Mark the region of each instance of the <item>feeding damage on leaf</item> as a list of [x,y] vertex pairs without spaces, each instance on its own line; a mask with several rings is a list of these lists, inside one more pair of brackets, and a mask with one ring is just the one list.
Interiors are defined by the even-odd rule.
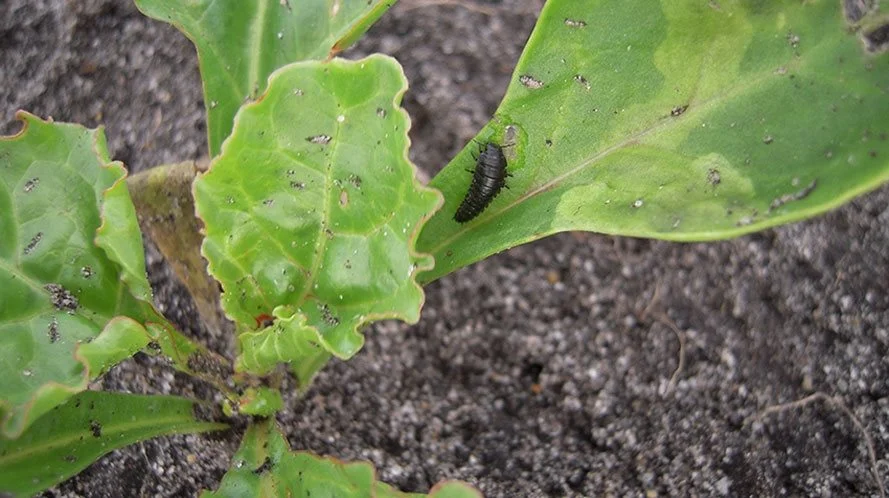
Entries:
[[881,53],[889,49],[889,16],[878,13],[879,0],[842,0],[843,12],[852,32],[857,32],[866,51],[870,53]]
[[331,354],[346,359],[357,353],[363,343],[362,326],[387,317],[416,322],[424,297],[414,275],[433,265],[429,257],[414,250],[414,241],[425,220],[441,205],[441,196],[417,183],[415,168],[407,158],[409,120],[399,103],[407,83],[395,60],[375,56],[358,61],[303,62],[284,67],[271,76],[265,98],[244,105],[235,120],[234,130],[210,168],[193,183],[197,211],[206,229],[202,252],[209,262],[209,270],[223,286],[222,308],[237,323],[242,351],[235,368],[239,372],[262,374],[271,371],[276,363],[289,363],[301,381],[308,381]]

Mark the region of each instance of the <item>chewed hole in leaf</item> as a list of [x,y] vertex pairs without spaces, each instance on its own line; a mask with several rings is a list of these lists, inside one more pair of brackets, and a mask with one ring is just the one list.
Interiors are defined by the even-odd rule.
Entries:
[[865,43],[866,49],[870,52],[874,53],[879,52],[883,52],[889,49],[889,22],[888,22],[880,26],[863,34],[863,38]]
[[230,365],[221,361],[215,357],[203,351],[198,350],[188,356],[187,365],[190,370],[200,373],[205,374],[217,379],[229,379],[233,373]]
[[858,23],[863,17],[872,11],[876,4],[877,0],[843,0],[842,3],[845,16],[848,22],[854,24]]

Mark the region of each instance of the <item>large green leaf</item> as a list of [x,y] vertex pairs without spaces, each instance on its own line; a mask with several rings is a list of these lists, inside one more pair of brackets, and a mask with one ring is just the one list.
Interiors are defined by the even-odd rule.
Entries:
[[234,457],[232,466],[226,475],[217,491],[203,493],[202,498],[236,497],[240,498],[261,497],[337,497],[342,498],[387,497],[480,498],[480,494],[465,483],[447,482],[437,485],[428,495],[402,493],[376,480],[374,468],[367,462],[346,463],[330,458],[324,458],[305,452],[291,452],[287,442],[271,419],[249,427],[238,452]]
[[889,14],[861,9],[876,2],[776,0],[772,1],[630,0],[550,0],[545,6],[496,115],[476,139],[504,144],[511,176],[505,189],[479,217],[463,225],[452,219],[470,181],[476,144],[470,144],[430,183],[445,194],[446,206],[425,226],[417,248],[435,255],[437,267],[420,278],[428,281],[504,249],[560,231],[579,230],[686,241],[726,238],[813,216],[877,186],[889,177],[889,55],[886,51]]
[[364,337],[356,330],[365,323],[388,317],[413,322],[417,321],[424,294],[414,280],[415,272],[432,267],[431,259],[412,251],[417,229],[441,203],[439,194],[416,183],[414,166],[407,159],[408,116],[398,105],[407,85],[398,63],[385,56],[373,56],[363,60],[297,63],[278,70],[270,79],[269,91],[259,101],[244,106],[236,119],[234,132],[209,170],[195,181],[195,206],[207,229],[202,251],[209,262],[209,270],[223,285],[222,308],[238,325],[245,354],[238,362],[240,369],[264,374],[278,361],[289,361],[305,382],[330,354],[347,359],[360,350]]
[[146,345],[150,339],[141,324],[146,320],[164,322],[151,307],[140,234],[124,182],[125,172],[121,164],[109,161],[103,132],[74,125],[47,123],[27,113],[17,114],[26,127],[15,137],[0,137],[0,379],[0,414],[3,434],[14,437],[41,414],[87,386],[87,381]]
[[265,91],[267,78],[275,70],[291,62],[327,59],[354,43],[396,0],[201,0],[181,1],[159,0],[136,0],[137,7],[148,16],[173,24],[192,40],[198,51],[207,111],[210,154],[215,157],[220,151],[222,143],[231,132],[234,117],[239,107],[246,101],[254,100]]
[[202,421],[194,416],[198,405],[190,400],[168,396],[146,396],[118,393],[85,391],[75,396],[64,405],[58,406],[36,422],[16,440],[0,440],[0,495],[28,496],[61,482],[79,472],[103,455],[129,444],[161,435],[201,432],[226,428],[225,424]]

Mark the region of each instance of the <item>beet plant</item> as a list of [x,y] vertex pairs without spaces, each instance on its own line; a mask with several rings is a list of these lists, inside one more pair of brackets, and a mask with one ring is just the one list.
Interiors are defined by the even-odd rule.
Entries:
[[[410,120],[399,104],[408,84],[398,62],[382,54],[352,61],[338,57],[392,5],[392,0],[321,0],[199,1],[135,0],[144,14],[177,26],[196,44],[204,87],[210,162],[164,165],[128,179],[123,165],[110,159],[102,132],[20,113],[21,133],[0,139],[0,477],[0,492],[27,496],[59,483],[115,448],[160,435],[224,429],[231,417],[250,417],[240,450],[213,496],[404,496],[376,479],[369,464],[343,462],[290,450],[273,417],[283,406],[280,393],[283,375],[293,375],[302,391],[331,357],[347,360],[361,351],[364,325],[383,319],[420,320],[424,284],[490,255],[560,231],[577,230],[682,241],[723,239],[814,216],[882,184],[889,176],[889,8],[876,2],[747,2],[548,0],[497,112],[475,138],[425,187],[408,158]],[[230,359],[180,332],[152,305],[138,220],[172,263],[211,329],[218,306],[234,324],[238,356]],[[139,351],[164,358],[174,368],[214,385],[224,400],[221,406],[170,396],[145,396],[89,390],[90,382]],[[491,144],[504,155],[492,167],[509,180],[467,218],[455,215],[471,181],[478,144]],[[466,484],[447,481],[430,490],[430,496],[477,496]]]

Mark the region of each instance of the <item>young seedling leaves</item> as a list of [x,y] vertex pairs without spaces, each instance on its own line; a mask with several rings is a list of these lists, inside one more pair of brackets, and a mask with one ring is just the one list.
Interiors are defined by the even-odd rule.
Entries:
[[261,375],[269,374],[279,362],[291,362],[291,367],[299,382],[299,387],[304,390],[310,383],[315,373],[320,370],[330,357],[329,348],[323,347],[325,340],[319,329],[306,323],[306,317],[291,306],[278,306],[273,311],[269,326],[255,331],[247,331],[239,335],[240,354],[237,359],[236,368],[240,371],[246,371]]
[[147,320],[162,321],[150,305],[150,290],[145,274],[144,257],[135,214],[124,183],[125,171],[120,163],[109,162],[103,131],[43,121],[27,113],[17,114],[25,128],[13,137],[0,137],[0,379],[0,433],[14,438],[39,416],[85,387],[88,381],[149,343],[149,338],[141,324]]
[[186,399],[169,396],[144,396],[120,393],[84,391],[69,399],[67,403],[56,407],[29,427],[19,438],[12,440],[0,439],[0,495],[31,496],[74,475],[102,456],[114,450],[139,441],[162,435],[202,432],[227,428],[225,424],[199,420],[195,414],[201,411],[198,404]]
[[346,463],[330,458],[323,458],[307,452],[291,452],[287,442],[272,420],[265,420],[248,428],[239,450],[233,458],[232,466],[224,477],[218,490],[214,492],[204,492],[201,498],[250,497],[305,497],[309,496],[351,498],[374,496],[381,497],[481,498],[481,494],[466,484],[455,482],[440,483],[427,494],[402,493],[376,480],[374,468],[367,462]]
[[243,414],[265,417],[269,417],[273,415],[283,407],[283,400],[279,390],[265,387],[248,387],[239,400],[238,407],[238,411]]
[[137,8],[150,17],[173,24],[192,40],[197,48],[207,110],[210,156],[215,156],[220,152],[223,141],[231,133],[234,115],[244,102],[254,100],[265,91],[267,78],[275,70],[291,62],[327,59],[354,43],[396,0],[198,0],[189,2],[162,0],[136,0]]
[[875,12],[859,13],[858,24],[848,22],[843,10],[868,2],[800,2],[652,1],[550,0],[545,6],[496,115],[476,139],[503,144],[510,174],[507,186],[478,217],[462,225],[452,219],[468,187],[478,145],[471,143],[430,183],[445,194],[445,207],[424,229],[417,247],[436,256],[436,268],[420,277],[426,282],[497,252],[559,231],[578,230],[685,241],[722,239],[813,216],[878,186],[889,177],[889,52],[875,47],[877,25],[889,28],[889,16]]
[[369,322],[387,318],[416,322],[424,295],[414,279],[416,271],[431,268],[432,260],[413,251],[417,229],[442,202],[437,192],[420,186],[407,156],[409,119],[399,104],[407,85],[398,63],[386,56],[373,56],[359,61],[304,62],[286,66],[271,76],[267,93],[257,102],[245,105],[236,118],[234,131],[208,171],[195,181],[196,208],[205,225],[206,235],[202,249],[212,274],[223,284],[222,308],[238,325],[243,351],[238,368],[264,374],[275,361],[289,361],[304,380],[311,377],[329,353],[346,360],[360,349],[364,338],[356,329]]

